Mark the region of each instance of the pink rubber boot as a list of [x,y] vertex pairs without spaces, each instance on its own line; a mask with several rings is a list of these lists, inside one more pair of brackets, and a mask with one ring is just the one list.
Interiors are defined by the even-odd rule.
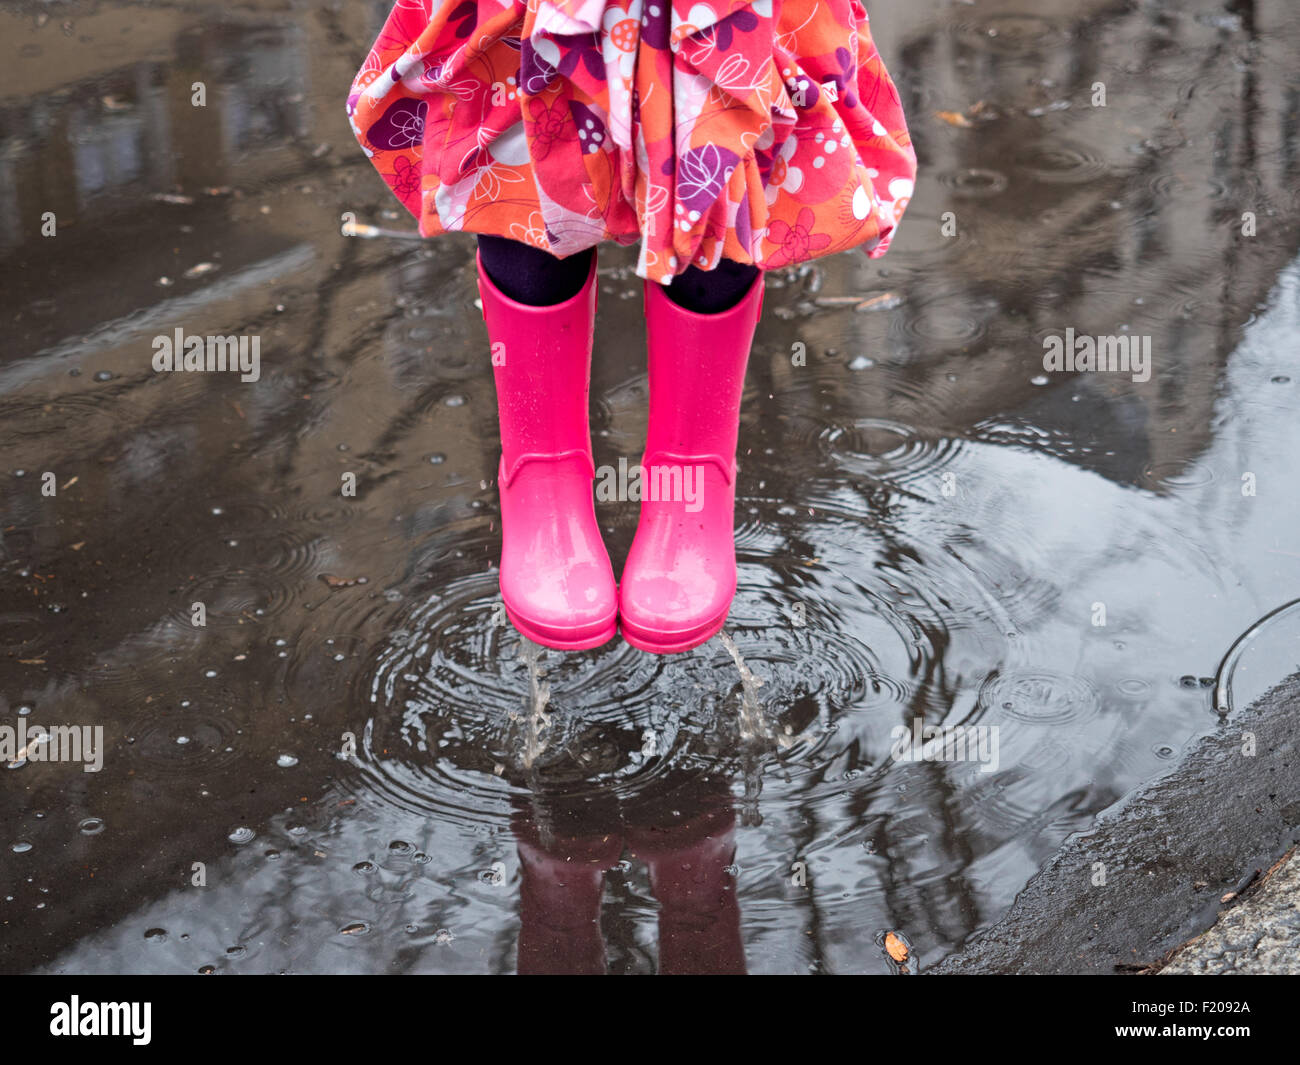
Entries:
[[499,481],[503,542],[499,581],[506,613],[520,634],[544,646],[564,650],[592,648],[609,640],[616,632],[617,594],[611,565],[596,523],[592,490],[594,467],[588,426],[588,395],[596,300],[595,258],[582,291],[562,304],[534,307],[511,300],[492,283],[479,260],[477,281],[492,352],[502,445]]
[[761,311],[764,281],[761,274],[736,306],[716,314],[698,314],[675,305],[657,283],[645,283],[645,301],[648,341],[649,422],[643,468],[641,515],[620,585],[620,621],[624,638],[635,647],[658,654],[685,651],[704,643],[722,628],[735,593],[737,579],[734,540],[734,483],[739,411],[751,342]]

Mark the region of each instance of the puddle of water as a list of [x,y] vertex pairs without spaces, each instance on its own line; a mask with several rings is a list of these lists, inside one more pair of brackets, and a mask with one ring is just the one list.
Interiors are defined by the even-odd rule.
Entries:
[[[8,63],[0,65],[0,240],[7,328],[0,374],[0,727],[101,726],[103,769],[37,759],[54,741],[18,744],[1,774],[0,894],[12,956],[40,971],[898,971],[882,944],[892,935],[922,971],[993,921],[1065,837],[1173,762],[1189,742],[1296,666],[1294,612],[1277,613],[1300,584],[1291,457],[1300,445],[1300,376],[1290,352],[1299,327],[1293,55],[1300,17],[1281,0],[1255,5],[1264,37],[1249,18],[1085,3],[1065,15],[876,0],[872,28],[906,94],[923,167],[908,220],[881,264],[846,255],[771,276],[742,416],[737,508],[739,591],[725,636],[689,655],[655,658],[618,641],[584,654],[545,653],[520,641],[498,610],[495,406],[465,239],[411,244],[409,227],[352,143],[340,99],[388,3],[314,7],[303,20],[258,3],[150,11],[110,2],[76,16],[74,35],[24,11],[3,13]],[[629,252],[603,249],[592,424],[598,465],[639,454],[646,416],[640,306]],[[154,373],[152,342],[174,331],[261,337],[261,377]],[[1070,328],[1080,335],[1151,338],[1152,375],[1044,372],[1044,340]],[[636,504],[598,505],[619,568],[636,526]],[[210,87],[206,109],[189,103],[196,78]],[[970,109],[969,129],[931,117]],[[56,212],[58,236],[41,236],[42,211]]]

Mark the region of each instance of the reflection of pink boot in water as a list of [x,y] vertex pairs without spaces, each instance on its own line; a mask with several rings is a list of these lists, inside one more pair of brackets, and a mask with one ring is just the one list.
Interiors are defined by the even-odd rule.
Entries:
[[664,830],[646,828],[629,831],[628,844],[633,855],[647,863],[654,896],[659,904],[659,974],[745,974],[746,965],[740,927],[740,913],[733,875],[727,870],[735,858],[734,813],[728,806],[696,817],[691,823]]
[[[562,832],[545,847],[531,817],[513,821],[522,873],[517,967],[520,974],[601,974],[607,971],[600,926],[604,876],[628,848],[630,856],[647,864],[653,894],[659,905],[659,973],[742,974],[746,969],[734,879],[727,869],[735,857],[734,814],[724,796],[707,797],[699,804],[680,792],[673,801],[700,811],[666,830],[645,824],[665,819],[661,808],[632,818],[642,826],[603,834]],[[617,824],[618,814],[609,812],[609,824]]]
[[588,396],[596,296],[594,255],[584,286],[574,297],[550,306],[531,306],[509,299],[489,278],[479,257],[478,284],[493,357],[502,447],[499,478],[503,544],[500,571],[501,598],[511,622],[526,637],[545,646],[567,650],[591,648],[610,640],[616,632],[617,594],[611,565],[596,523],[592,487],[594,469],[588,423]]
[[535,839],[519,834],[518,847],[522,868],[517,970],[521,974],[602,974],[606,972],[605,950],[599,926],[604,873],[618,861],[624,844],[620,836],[614,835],[602,838],[566,840],[550,851],[542,848]]
[[[714,314],[698,313],[675,304],[658,284],[645,284],[650,399],[640,520],[620,584],[620,621],[625,640],[643,650],[659,653],[683,652],[707,641],[722,628],[736,590],[734,534],[735,459],[740,406],[750,346],[761,311],[764,284],[760,274],[736,305]],[[649,498],[652,483],[660,489],[658,500]],[[694,498],[685,497],[688,485]]]

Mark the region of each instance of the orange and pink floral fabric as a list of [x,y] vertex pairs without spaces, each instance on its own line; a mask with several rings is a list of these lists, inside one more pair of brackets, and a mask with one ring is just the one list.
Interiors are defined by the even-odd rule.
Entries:
[[709,270],[723,257],[770,270],[860,245],[873,257],[883,255],[912,194],[916,163],[899,96],[871,40],[866,12],[856,0],[398,0],[353,85],[346,105],[352,128],[373,163],[428,237],[453,230],[515,238],[564,257],[607,240],[640,245],[637,274],[664,283],[692,264]]

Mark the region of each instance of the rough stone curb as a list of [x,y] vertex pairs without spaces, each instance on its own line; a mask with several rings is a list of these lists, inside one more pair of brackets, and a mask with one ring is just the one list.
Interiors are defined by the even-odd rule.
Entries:
[[[1029,883],[1002,918],[932,970],[932,974],[1154,972],[1177,952],[1167,971],[1288,972],[1280,955],[1294,948],[1300,932],[1300,871],[1295,860],[1264,876],[1300,837],[1300,674],[1295,674],[1198,741],[1179,766],[1102,813],[1092,831],[1071,837]],[[1243,905],[1249,905],[1193,944],[1186,942],[1214,924],[1222,906]],[[1264,895],[1245,889],[1266,878]]]

